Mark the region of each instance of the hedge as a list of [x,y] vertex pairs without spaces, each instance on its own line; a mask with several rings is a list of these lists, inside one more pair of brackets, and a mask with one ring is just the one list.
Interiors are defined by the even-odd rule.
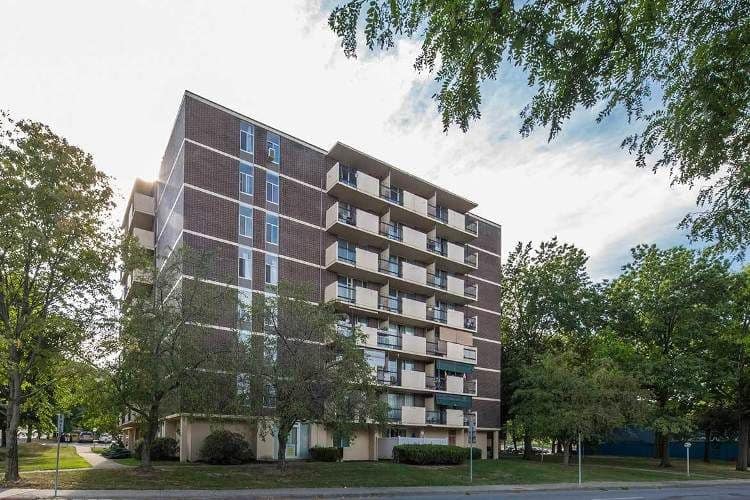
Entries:
[[[173,460],[178,458],[178,443],[174,438],[166,437],[158,437],[153,440],[150,449],[150,460]],[[144,443],[143,440],[139,440],[136,444],[134,453],[136,457],[141,458]]]
[[200,455],[202,460],[211,464],[232,465],[236,465],[249,462],[255,459],[254,453],[249,444],[241,434],[232,432],[227,430],[217,430],[208,435],[204,441],[200,451]]
[[315,446],[310,448],[310,455],[311,459],[315,461],[330,462],[335,462],[339,460],[340,456],[340,450],[335,447],[329,447]]
[[[416,444],[412,445],[398,445],[393,447],[393,461],[396,463],[402,463],[422,465],[457,465],[462,463],[469,458],[469,449],[462,447],[451,445],[439,445],[427,444],[421,445]],[[481,450],[478,448],[472,448],[475,460],[481,457]]]

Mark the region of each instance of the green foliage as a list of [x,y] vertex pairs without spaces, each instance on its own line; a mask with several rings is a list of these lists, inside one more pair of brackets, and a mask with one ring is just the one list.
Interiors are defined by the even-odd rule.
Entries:
[[[178,443],[174,438],[168,437],[157,437],[152,442],[150,448],[150,458],[153,460],[173,460],[178,458]],[[143,454],[144,444],[144,440],[139,440],[134,447],[135,456],[141,458]]]
[[[14,122],[4,113],[0,113],[0,351],[4,358],[3,371],[7,379],[7,411],[9,442],[7,477],[11,480],[18,480],[16,436],[22,404],[30,398],[45,418],[50,415],[49,392],[45,387],[53,381],[44,365],[63,357],[78,356],[95,331],[106,326],[102,319],[111,303],[112,281],[110,277],[116,254],[114,229],[111,223],[113,196],[109,178],[97,169],[91,156],[57,135],[47,125],[25,120]],[[40,399],[40,391],[47,391],[47,395]],[[39,383],[29,384],[34,377]]]
[[102,453],[103,457],[111,459],[121,459],[130,458],[132,454],[129,449],[113,444],[111,447]]
[[250,316],[254,322],[253,331],[264,331],[266,335],[252,335],[245,339],[246,365],[245,371],[249,376],[248,392],[242,396],[245,410],[252,416],[264,414],[273,418],[258,420],[261,433],[273,432],[277,436],[280,467],[285,468],[285,451],[287,436],[297,421],[320,421],[341,439],[352,440],[357,428],[367,425],[385,423],[385,403],[379,399],[378,392],[371,370],[358,343],[362,342],[362,333],[351,325],[344,328],[336,327],[340,317],[331,304],[317,304],[309,301],[310,293],[308,287],[280,282],[275,295],[258,295],[254,297]]
[[255,458],[252,450],[249,444],[241,434],[222,429],[211,432],[205,439],[200,451],[200,456],[202,460],[211,464],[234,465],[250,462]]
[[341,457],[341,452],[339,448],[333,447],[329,447],[315,446],[309,449],[311,459],[315,461],[330,462],[337,462]]
[[[410,445],[398,445],[393,447],[393,461],[396,463],[403,463],[419,465],[458,465],[469,459],[469,448],[466,448],[452,445],[414,444]],[[477,458],[481,457],[481,451],[477,448],[472,448],[474,450],[474,457]]]
[[487,0],[372,0],[345,0],[329,16],[329,26],[340,37],[346,56],[356,56],[360,15],[364,18],[365,42],[369,49],[390,49],[399,37],[419,37],[423,46],[414,68],[434,73],[440,89],[435,94],[446,130],[452,123],[467,131],[470,121],[480,117],[482,82],[503,76],[502,71],[513,66],[523,69],[536,93],[522,111],[524,136],[538,126],[549,127],[549,139],[556,136],[577,108],[595,109],[599,122],[621,107],[629,122],[643,126],[622,144],[636,154],[637,166],[668,170],[676,184],[701,185],[697,204],[708,209],[686,216],[682,226],[692,226],[692,237],[715,241],[718,251],[735,250],[741,256],[750,242],[750,112],[750,62],[750,3],[740,0],[717,2],[632,0],[625,2],[615,0],[498,2]]

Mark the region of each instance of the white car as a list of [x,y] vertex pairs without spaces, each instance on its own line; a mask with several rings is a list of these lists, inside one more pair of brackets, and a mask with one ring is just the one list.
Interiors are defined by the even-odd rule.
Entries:
[[112,437],[108,434],[105,433],[100,435],[97,440],[99,443],[108,444],[112,442]]

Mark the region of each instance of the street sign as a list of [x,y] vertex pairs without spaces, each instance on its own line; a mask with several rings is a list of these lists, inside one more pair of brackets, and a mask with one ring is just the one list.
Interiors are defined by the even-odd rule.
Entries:
[[686,474],[689,479],[690,476],[690,450],[691,444],[689,441],[685,441],[684,446],[686,450]]
[[64,430],[64,414],[61,413],[57,415],[57,428],[58,434],[62,434]]
[[64,414],[60,413],[57,416],[57,424],[58,436],[57,447],[56,464],[56,468],[54,488],[54,496],[57,497],[58,488],[59,480],[59,472],[60,450],[60,443],[63,437],[64,427]]

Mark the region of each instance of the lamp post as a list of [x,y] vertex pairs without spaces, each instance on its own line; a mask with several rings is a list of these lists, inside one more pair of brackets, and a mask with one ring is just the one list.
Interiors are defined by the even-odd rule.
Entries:
[[684,444],[684,446],[686,450],[686,472],[688,479],[690,476],[690,451],[691,443],[687,440]]

